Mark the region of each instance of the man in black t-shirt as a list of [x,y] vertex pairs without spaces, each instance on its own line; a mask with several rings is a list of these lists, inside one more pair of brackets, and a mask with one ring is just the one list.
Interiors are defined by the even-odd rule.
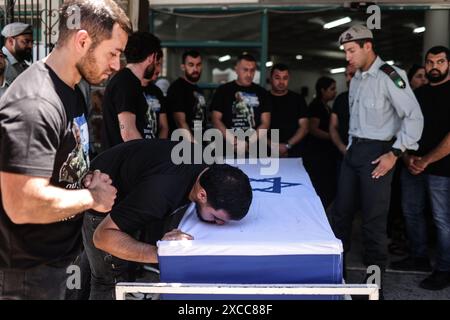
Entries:
[[197,84],[200,79],[202,72],[202,58],[199,52],[194,50],[189,50],[183,53],[181,68],[184,75],[172,83],[168,90],[167,97],[168,108],[171,113],[170,126],[172,131],[177,128],[181,129],[185,129],[188,136],[189,141],[193,141],[193,137],[194,129],[198,129],[203,130],[206,126],[206,105],[205,98],[202,91]]
[[127,66],[115,75],[106,88],[102,108],[104,122],[102,138],[102,145],[105,150],[123,142],[142,138],[149,139],[160,137],[167,138],[167,123],[163,106],[155,88],[145,89],[153,79],[156,70],[162,59],[162,53],[159,39],[148,32],[136,32],[130,36],[125,51]]
[[162,220],[167,219],[168,230],[155,230],[154,238],[161,239],[164,232],[170,231],[162,240],[173,240],[192,239],[192,237],[178,230],[171,230],[178,225],[172,219],[180,221],[189,204],[195,202],[199,220],[210,223],[223,224],[230,220],[241,220],[247,213],[253,197],[249,179],[241,170],[227,165],[216,165],[210,166],[185,164],[175,165],[171,158],[175,142],[164,140],[138,140],[119,145],[103,153],[93,161],[92,167],[109,174],[118,190],[118,199],[107,217],[90,210],[85,214],[83,234],[85,247],[92,274],[90,299],[113,299],[115,283],[134,280],[133,263],[158,263],[156,246],[139,241],[136,236],[138,232],[154,224],[161,225]]
[[[87,114],[84,97],[77,85],[82,77],[92,84],[98,84],[107,79],[110,74],[119,68],[119,56],[125,46],[131,26],[123,10],[112,0],[95,1],[91,0],[76,0],[62,5],[59,23],[59,39],[55,48],[46,60],[37,62],[25,71],[11,86],[0,101],[0,176],[1,184],[0,229],[0,299],[63,299],[69,283],[68,266],[78,254],[81,246],[81,212],[92,208],[99,212],[109,212],[114,202],[116,192],[108,175],[97,172],[88,176],[89,158],[89,138],[86,120]],[[78,29],[71,28],[70,5],[77,5],[83,13]],[[95,57],[109,57],[100,59]]]
[[418,150],[404,155],[404,160],[406,167],[402,172],[401,180],[402,184],[402,204],[407,232],[410,243],[410,256],[391,265],[392,268],[401,270],[430,271],[431,267],[428,256],[427,235],[427,226],[424,212],[427,195],[430,202],[437,233],[437,254],[433,273],[422,281],[420,285],[423,289],[438,290],[450,286],[450,106],[450,52],[448,48],[441,46],[436,46],[427,51],[425,63],[426,74],[430,83],[417,89],[415,93],[424,117],[424,127]]
[[283,64],[275,64],[272,69],[270,78],[271,84],[270,98],[272,107],[271,118],[271,123],[270,127],[271,131],[275,129],[279,131],[279,157],[298,157],[302,154],[300,144],[308,133],[308,128],[307,107],[304,98],[296,93],[288,90],[289,80],[289,70],[287,66]]
[[[263,88],[253,83],[253,79],[256,71],[256,61],[254,57],[248,54],[243,54],[238,57],[235,69],[237,76],[237,80],[222,85],[216,90],[211,104],[212,114],[212,121],[215,128],[220,130],[226,141],[234,146],[234,149],[241,153],[244,148],[248,151],[250,143],[255,143],[260,136],[264,133],[264,129],[268,130],[270,126],[270,118],[271,106],[268,97],[267,91]],[[244,130],[252,129],[256,131],[250,137],[248,143],[239,143],[235,135],[226,134],[227,129],[240,129]]]

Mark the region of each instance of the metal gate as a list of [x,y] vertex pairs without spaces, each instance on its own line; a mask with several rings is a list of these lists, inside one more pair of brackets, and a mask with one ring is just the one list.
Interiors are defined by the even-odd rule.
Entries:
[[2,28],[7,24],[14,22],[20,22],[27,23],[33,26],[33,38],[34,42],[33,49],[33,60],[36,61],[46,56],[53,48],[57,40],[58,33],[59,13],[59,8],[63,1],[64,0],[0,0],[0,27]]

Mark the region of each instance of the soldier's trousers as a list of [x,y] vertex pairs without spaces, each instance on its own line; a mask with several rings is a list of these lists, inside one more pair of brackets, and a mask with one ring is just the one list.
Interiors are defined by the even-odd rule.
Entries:
[[389,171],[386,175],[378,179],[374,179],[371,174],[377,165],[371,163],[385,153],[389,152],[393,141],[382,141],[363,139],[355,139],[344,158],[340,175],[335,206],[331,219],[334,233],[343,243],[345,253],[349,252],[351,247],[352,224],[355,213],[360,209],[362,218],[362,239],[364,250],[363,262],[367,265],[377,265],[384,271],[387,261],[387,219],[390,201],[393,170]]

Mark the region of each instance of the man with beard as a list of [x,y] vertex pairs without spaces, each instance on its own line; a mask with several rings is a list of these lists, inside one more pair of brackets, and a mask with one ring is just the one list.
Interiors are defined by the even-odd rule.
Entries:
[[392,269],[414,271],[432,271],[428,255],[427,238],[427,226],[424,212],[427,196],[430,203],[437,234],[437,254],[433,273],[420,283],[420,287],[431,290],[439,290],[450,286],[450,106],[450,79],[449,70],[450,52],[448,48],[441,46],[436,46],[428,50],[425,59],[426,75],[430,83],[419,88],[415,92],[424,116],[424,128],[422,136],[419,142],[419,150],[415,152],[411,151],[404,155],[405,168],[402,173],[402,203],[407,233],[410,243],[410,256],[391,265]]
[[[151,105],[147,99],[143,87],[147,87],[154,75],[157,62],[162,59],[162,53],[159,39],[151,33],[145,32],[136,32],[129,37],[125,52],[127,63],[126,67],[120,71],[112,78],[105,91],[102,110],[104,121],[102,139],[102,146],[104,150],[108,149],[118,144],[132,140],[139,139],[149,139],[157,137],[157,132],[156,117],[166,111],[160,107],[156,113],[153,109],[153,102]],[[151,119],[148,115],[155,117],[155,119]]]
[[377,265],[383,274],[387,263],[387,219],[391,192],[392,170],[399,156],[406,150],[417,150],[423,127],[423,117],[418,103],[407,81],[406,73],[398,68],[387,64],[374,52],[373,33],[365,26],[357,25],[346,30],[339,39],[344,48],[347,61],[358,70],[351,81],[349,92],[350,117],[349,128],[349,145],[342,164],[332,224],[335,235],[343,242],[344,254],[348,253],[351,246],[352,224],[355,212],[361,207],[364,254],[363,262],[366,266]]
[[[78,254],[81,246],[81,236],[82,212],[91,209],[101,212],[109,212],[114,202],[116,191],[109,176],[98,171],[88,174],[86,165],[78,173],[78,177],[68,179],[61,171],[62,166],[70,160],[72,152],[77,148],[77,134],[75,129],[79,129],[79,142],[83,145],[79,152],[84,152],[83,160],[89,165],[88,153],[89,141],[86,121],[87,113],[83,95],[77,85],[82,77],[91,84],[99,84],[108,78],[112,72],[119,68],[119,58],[126,44],[131,25],[123,10],[112,0],[71,0],[62,4],[59,28],[59,42],[47,58],[32,65],[13,83],[0,101],[0,182],[1,197],[0,216],[0,299],[64,299],[68,274],[67,268]],[[74,13],[80,13],[78,28],[72,25]]]
[[[92,167],[110,175],[118,191],[117,201],[107,217],[92,210],[86,213],[83,228],[84,243],[92,274],[90,300],[114,300],[115,283],[135,281],[136,263],[158,263],[156,246],[138,240],[138,232],[149,228],[154,224],[161,226],[159,230],[153,228],[154,233],[153,237],[159,239],[167,232],[162,240],[191,240],[191,236],[175,229],[191,203],[195,202],[198,217],[200,221],[222,225],[231,220],[240,220],[247,214],[252,200],[252,191],[249,179],[240,169],[228,165],[174,164],[172,157],[172,152],[177,143],[172,141],[152,139],[132,141],[118,145],[104,152],[93,161]],[[160,222],[165,219],[165,228]]]
[[185,129],[188,134],[187,139],[193,142],[193,133],[195,129],[204,129],[206,124],[206,104],[203,92],[197,85],[202,73],[202,58],[199,52],[194,50],[190,50],[183,53],[181,67],[184,75],[173,82],[168,90],[167,97],[167,104],[171,114],[169,121],[170,127],[172,131],[178,128]]
[[5,38],[5,44],[2,50],[3,54],[7,57],[8,64],[5,73],[6,80],[10,84],[24,71],[28,68],[32,60],[33,34],[32,26],[24,23],[17,22],[6,25],[2,30],[2,34]]
[[9,86],[9,84],[6,80],[5,74],[6,64],[6,56],[2,53],[4,52],[0,52],[0,98],[1,98]]

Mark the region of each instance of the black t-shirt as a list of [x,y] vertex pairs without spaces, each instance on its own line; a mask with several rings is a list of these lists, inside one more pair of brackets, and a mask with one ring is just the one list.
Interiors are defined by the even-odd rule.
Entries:
[[335,100],[333,107],[332,112],[335,113],[338,119],[338,132],[341,139],[344,144],[348,144],[349,121],[350,117],[349,108],[349,102],[348,91],[340,94]]
[[211,106],[212,106],[212,110],[217,111],[222,113],[222,121],[227,129],[241,129],[245,130],[251,128],[256,129],[261,123],[261,114],[267,112],[271,112],[271,107],[267,91],[261,87],[253,83],[248,87],[239,86],[236,81],[233,81],[220,86],[215,92]]
[[161,90],[155,84],[151,83],[146,87],[144,87],[144,96],[148,105],[147,114],[148,127],[143,129],[147,139],[148,138],[158,138],[160,120],[158,115],[166,113],[166,100]]
[[[419,141],[419,150],[414,153],[422,157],[431,151],[439,145],[450,131],[450,80],[440,85],[436,86],[425,85],[416,90],[415,93],[424,117],[424,127],[421,139]],[[450,155],[448,155],[440,160],[431,164],[426,168],[425,173],[434,175],[450,177]]]
[[285,95],[279,97],[269,93],[269,96],[272,107],[271,118],[271,129],[279,129],[280,141],[286,143],[297,131],[299,127],[299,119],[307,117],[307,106],[303,97],[298,94],[290,91]]
[[[331,110],[328,106],[324,104],[318,99],[314,99],[310,104],[308,108],[308,118],[318,118],[320,121],[318,128],[328,133],[330,120]],[[321,139],[309,134],[308,139],[308,150],[312,152],[329,153],[330,151],[334,151],[334,146],[331,140],[327,140]]]
[[131,235],[154,222],[159,221],[181,206],[189,203],[188,196],[198,176],[206,167],[205,165],[191,165],[187,164],[175,165],[171,159],[172,148],[178,143],[167,140],[135,140],[118,145],[106,151],[93,160],[91,170],[98,169],[109,175],[118,191],[117,198],[110,214],[112,219],[121,230]]
[[113,77],[106,88],[102,108],[104,121],[102,139],[102,145],[105,150],[113,146],[123,142],[120,131],[118,115],[123,112],[129,112],[136,115],[136,128],[144,139],[154,138],[152,128],[153,124],[150,118],[153,112],[149,112],[149,105],[146,99],[143,88],[140,81],[129,68],[124,68]]
[[[167,94],[167,100],[168,110],[172,113],[177,112],[181,112],[185,113],[187,123],[192,130],[202,127],[204,129],[206,126],[206,101],[202,90],[197,85],[190,83],[183,78],[179,78],[173,82],[169,88]],[[173,114],[171,114],[172,121],[171,122],[171,129],[173,130],[177,128],[177,127],[173,119]]]
[[[81,181],[89,167],[89,137],[86,119],[87,112],[84,98],[78,87],[74,90],[68,86],[48,67],[42,62],[37,62],[24,72],[24,76],[14,83],[0,101],[0,170],[6,172],[46,178],[50,178],[51,185],[69,189],[80,189]],[[81,243],[81,214],[57,223],[42,225],[15,225],[7,216],[2,203],[0,210],[0,268],[24,269],[43,264],[59,266],[67,265],[79,251]]]

